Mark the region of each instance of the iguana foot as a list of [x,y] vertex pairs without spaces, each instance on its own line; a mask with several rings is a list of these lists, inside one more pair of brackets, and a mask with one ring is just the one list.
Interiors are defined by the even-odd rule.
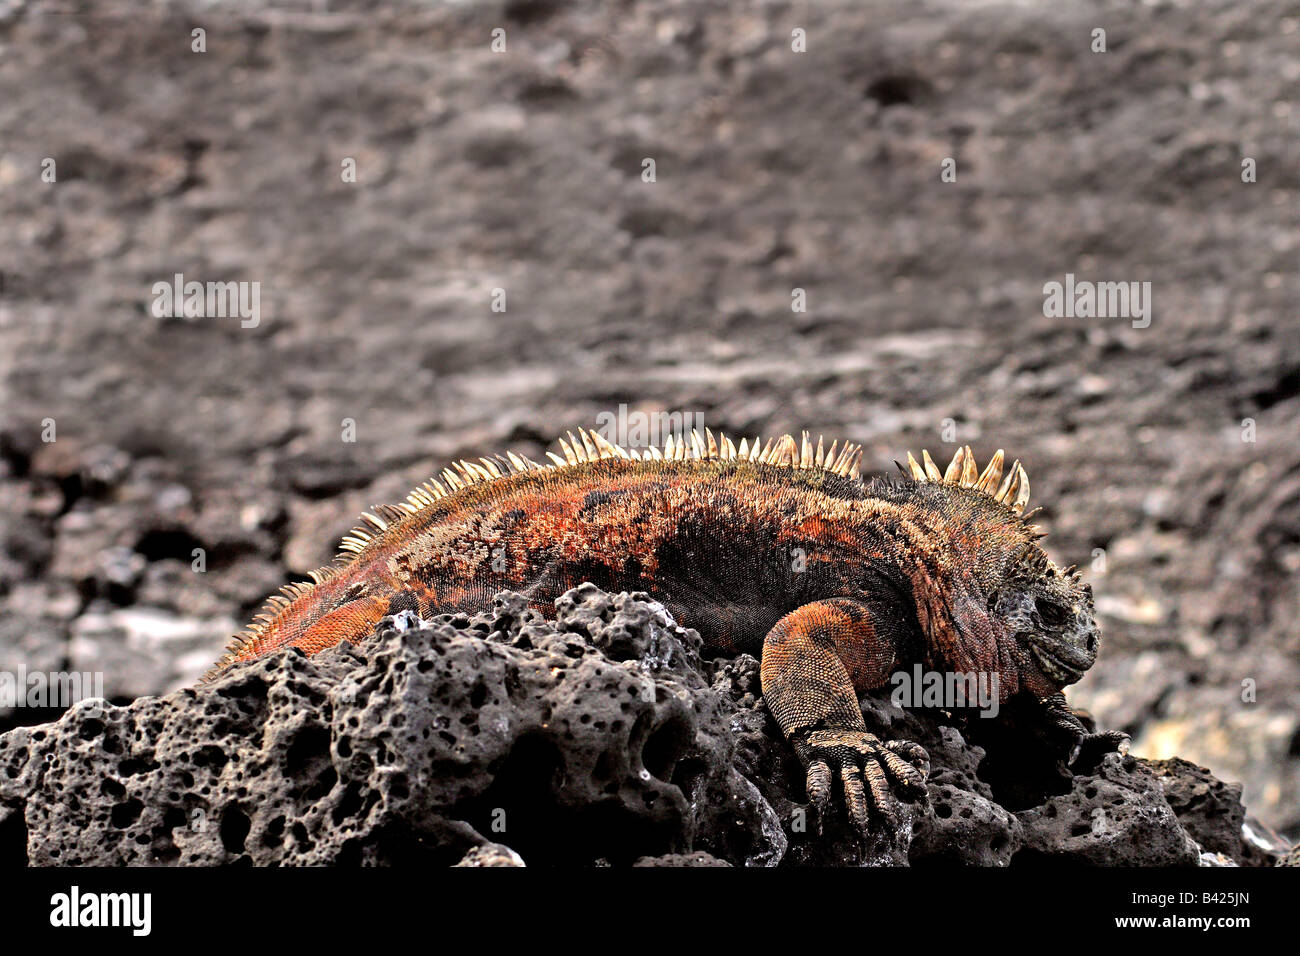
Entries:
[[1094,767],[1106,753],[1117,752],[1126,753],[1131,740],[1130,736],[1122,731],[1092,732],[1068,705],[1063,694],[1056,694],[1042,700],[1049,730],[1066,745],[1067,766]]
[[928,753],[917,744],[906,741],[882,742],[872,734],[858,730],[821,730],[811,732],[794,742],[796,753],[807,768],[806,788],[808,796],[823,820],[829,815],[832,799],[833,775],[839,776],[850,821],[862,836],[868,835],[873,817],[880,818],[891,828],[898,824],[896,800],[891,791],[890,781],[898,784],[903,791],[916,795],[923,794],[929,770]]

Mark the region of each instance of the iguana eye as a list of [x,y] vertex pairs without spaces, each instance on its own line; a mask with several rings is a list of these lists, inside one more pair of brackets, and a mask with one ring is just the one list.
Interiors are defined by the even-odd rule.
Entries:
[[1058,626],[1065,622],[1068,613],[1063,608],[1042,598],[1035,598],[1035,608],[1040,618],[1044,624],[1050,627]]

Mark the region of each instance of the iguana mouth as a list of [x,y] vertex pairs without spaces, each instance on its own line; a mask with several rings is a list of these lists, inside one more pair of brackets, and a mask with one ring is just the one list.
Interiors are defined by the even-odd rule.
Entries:
[[1064,642],[1053,641],[1049,644],[1039,634],[1036,638],[1030,645],[1031,652],[1036,663],[1046,676],[1063,684],[1071,684],[1077,682],[1092,665],[1096,654]]

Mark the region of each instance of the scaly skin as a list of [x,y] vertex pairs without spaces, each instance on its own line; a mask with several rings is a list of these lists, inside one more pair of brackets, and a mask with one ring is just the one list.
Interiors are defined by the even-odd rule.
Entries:
[[608,590],[647,590],[719,655],[760,654],[765,702],[806,768],[808,796],[825,814],[837,776],[851,820],[865,834],[873,818],[894,819],[890,782],[914,791],[923,788],[928,766],[924,750],[908,742],[883,743],[865,730],[857,695],[885,684],[894,671],[920,663],[930,670],[996,673],[1001,699],[1025,692],[1045,701],[1045,713],[1078,742],[1059,691],[1090,667],[1098,649],[1090,588],[1055,568],[1034,542],[1042,535],[1023,516],[1029,481],[1017,462],[1000,485],[1002,454],[979,476],[969,449],[961,449],[943,475],[926,454],[924,467],[910,458],[911,477],[862,482],[857,471],[858,448],[847,445],[836,454],[786,436],[761,448],[698,436],[636,458],[596,436],[581,432],[545,467],[515,456],[442,473],[451,490],[436,482],[416,490],[403,506],[377,509],[370,528],[352,532],[336,565],[313,573],[314,583],[287,587],[210,672],[290,646],[312,654],[345,640],[360,643],[393,609],[410,608],[423,616],[481,608],[500,589],[519,591],[538,609],[549,609],[558,595],[586,580]]

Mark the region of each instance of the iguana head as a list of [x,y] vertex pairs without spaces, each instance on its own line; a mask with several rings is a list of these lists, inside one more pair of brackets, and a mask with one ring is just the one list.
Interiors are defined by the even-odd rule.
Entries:
[[1059,569],[1035,542],[1044,535],[1024,514],[1029,495],[1029,479],[1018,461],[1003,473],[1003,453],[1000,449],[981,473],[968,446],[958,450],[945,472],[941,472],[926,452],[923,465],[908,455],[912,478],[921,485],[916,491],[931,498],[927,512],[941,514],[953,552],[939,562],[946,580],[936,590],[944,596],[943,608],[931,607],[923,615],[940,658],[956,668],[995,666],[1007,691],[1021,689],[1044,698],[1079,680],[1095,661],[1100,642],[1091,589],[1073,569]]
[[1021,676],[1024,687],[1042,697],[1079,680],[1095,661],[1100,642],[1100,632],[1095,620],[1091,585],[1081,581],[1075,571],[1057,569],[1042,550],[1028,541],[1008,560],[1000,583],[988,589],[987,606],[995,623],[1013,644],[1013,652],[1021,652]]

